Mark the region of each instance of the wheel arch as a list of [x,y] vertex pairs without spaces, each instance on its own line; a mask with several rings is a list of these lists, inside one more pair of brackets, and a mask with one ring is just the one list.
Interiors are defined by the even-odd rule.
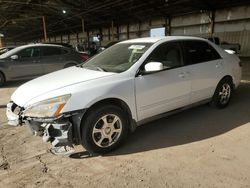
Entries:
[[66,62],[64,65],[64,68],[67,68],[72,66],[76,66],[77,64],[77,62],[72,61],[68,61],[70,62]]
[[100,107],[98,106],[109,105],[113,105],[117,106],[123,110],[126,114],[128,118],[129,124],[129,129],[131,132],[135,131],[135,130],[137,126],[136,122],[132,117],[132,113],[127,103],[124,101],[120,99],[116,98],[107,98],[96,102],[93,104],[88,108],[86,110],[83,115],[81,119],[81,123],[78,126],[77,130],[80,137],[79,139],[81,140],[82,133],[81,132],[82,126],[84,126],[82,122],[87,118],[89,113],[92,113],[94,109]]
[[226,75],[222,77],[217,83],[214,89],[213,96],[211,97],[213,97],[219,84],[225,79],[230,79],[232,82],[234,90],[235,88],[235,84],[233,80],[233,77],[230,75]]
[[219,82],[217,83],[217,87],[219,83],[223,80],[227,79],[231,80],[234,88],[235,88],[235,84],[234,81],[233,76],[229,75],[225,75],[225,76],[221,78]]
[[114,105],[120,107],[126,114],[129,119],[130,122],[128,123],[133,123],[131,122],[133,118],[132,117],[132,113],[127,103],[121,99],[115,98],[107,98],[96,102],[89,107],[86,112],[85,114],[86,116],[88,112],[92,112],[90,111],[94,109],[94,108],[98,108],[98,106],[107,105],[111,105],[109,104]]
[[[232,91],[233,93],[235,88],[235,82],[234,84],[233,77],[230,75],[225,75],[225,76],[221,78],[219,82],[217,84],[214,92],[210,102],[210,105],[219,109],[225,108],[228,104],[230,100],[231,95]],[[219,100],[218,97],[219,94],[218,93],[220,92],[220,88],[222,85],[220,84],[228,83],[231,82],[230,84],[231,86],[230,95],[228,101],[225,101],[227,102],[223,104],[217,101]]]

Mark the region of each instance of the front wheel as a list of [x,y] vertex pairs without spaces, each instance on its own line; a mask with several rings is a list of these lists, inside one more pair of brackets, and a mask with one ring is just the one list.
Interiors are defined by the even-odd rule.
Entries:
[[221,109],[226,107],[229,103],[231,99],[233,91],[233,87],[232,80],[228,78],[225,78],[220,81],[215,91],[214,95],[212,99],[211,104],[217,108]]
[[105,106],[93,109],[88,113],[86,118],[82,123],[82,144],[86,150],[93,154],[98,153],[106,153],[111,151],[117,148],[125,139],[128,133],[128,121],[125,114],[123,110],[117,106],[109,105],[110,106]]

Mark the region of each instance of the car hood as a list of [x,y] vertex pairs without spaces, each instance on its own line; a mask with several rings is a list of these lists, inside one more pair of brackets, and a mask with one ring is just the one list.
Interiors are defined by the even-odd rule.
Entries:
[[11,100],[17,104],[18,105],[22,107],[31,100],[37,97],[52,91],[66,87],[72,85],[93,80],[112,75],[117,73],[114,73],[97,71],[86,69],[79,67],[71,67],[66,69],[65,69],[48,74],[30,81],[20,86],[13,94],[11,98]]

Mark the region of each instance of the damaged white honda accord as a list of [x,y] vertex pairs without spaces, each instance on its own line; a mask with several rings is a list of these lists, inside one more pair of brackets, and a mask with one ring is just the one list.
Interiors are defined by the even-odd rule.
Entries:
[[43,140],[52,144],[52,152],[56,154],[69,154],[73,152],[73,145],[81,145],[91,153],[104,153],[112,151],[123,142],[130,131],[134,131],[136,127],[146,122],[190,107],[199,104],[209,102],[219,109],[227,106],[231,99],[233,90],[237,88],[241,79],[241,66],[239,58],[235,55],[227,53],[219,47],[205,39],[190,37],[162,37],[160,38],[147,38],[135,39],[121,42],[103,51],[84,64],[51,73],[28,82],[19,87],[12,96],[11,101],[7,106],[7,115],[10,125],[16,126],[25,124],[30,127],[34,134],[43,138]]

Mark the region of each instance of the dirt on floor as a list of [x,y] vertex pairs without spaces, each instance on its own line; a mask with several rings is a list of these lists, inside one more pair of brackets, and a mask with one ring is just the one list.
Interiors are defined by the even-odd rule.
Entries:
[[235,93],[230,105],[225,109],[221,110],[213,109],[206,104],[145,125],[138,128],[135,133],[129,136],[126,143],[116,151],[106,155],[92,157],[80,146],[76,146],[76,153],[68,157],[54,156],[49,151],[50,145],[42,142],[41,138],[33,136],[27,126],[17,127],[8,127],[5,116],[6,104],[9,100],[11,94],[21,83],[13,82],[0,89],[0,187],[82,187],[110,187],[203,187],[207,188],[222,187],[250,187],[250,76],[248,77],[250,62],[244,64],[244,75],[242,83]]

